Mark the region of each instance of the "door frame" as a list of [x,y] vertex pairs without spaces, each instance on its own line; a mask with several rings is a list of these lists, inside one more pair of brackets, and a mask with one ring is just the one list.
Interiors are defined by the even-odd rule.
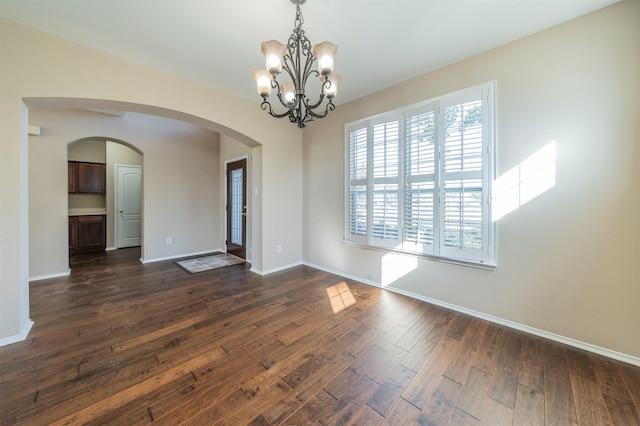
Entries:
[[144,199],[143,195],[144,189],[143,165],[128,164],[116,163],[113,169],[114,173],[113,180],[114,183],[113,188],[113,246],[116,251],[119,247],[118,234],[118,225],[119,220],[118,209],[118,197],[119,193],[118,184],[118,167],[122,166],[127,167],[139,167],[142,175],[141,190],[141,232],[141,254],[144,242],[144,238],[142,230],[144,229]]
[[223,213],[224,232],[223,236],[225,253],[228,249],[229,219],[229,211],[227,207],[229,204],[228,196],[229,190],[229,183],[227,171],[229,164],[245,160],[244,192],[246,204],[245,226],[243,238],[244,239],[245,257],[247,261],[250,261],[250,254],[251,252],[249,248],[251,244],[250,234],[251,224],[251,198],[249,189],[251,186],[251,180],[250,169],[251,171],[250,158],[248,155],[244,155],[237,157],[228,159],[224,161],[224,166],[222,173],[224,176],[224,183],[223,190],[224,194]]

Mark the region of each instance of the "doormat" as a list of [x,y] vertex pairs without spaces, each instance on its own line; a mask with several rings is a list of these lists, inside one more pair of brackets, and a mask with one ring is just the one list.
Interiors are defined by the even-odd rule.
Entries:
[[245,259],[226,253],[218,253],[215,254],[197,258],[175,261],[176,264],[185,270],[190,273],[197,273],[228,266],[246,263]]

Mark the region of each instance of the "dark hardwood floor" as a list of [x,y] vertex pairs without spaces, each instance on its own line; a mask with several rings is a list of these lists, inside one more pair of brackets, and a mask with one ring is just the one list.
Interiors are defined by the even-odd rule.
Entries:
[[31,283],[31,318],[36,322],[26,341],[0,348],[0,421],[2,425],[99,424],[129,425],[150,423],[204,425],[216,424],[365,425],[389,424],[464,425],[471,424],[640,425],[640,372],[639,368],[307,267],[298,267],[264,277],[249,272],[249,266],[241,265],[190,275],[170,261],[143,265],[139,263],[139,249],[126,249],[97,255],[72,257],[72,276]]

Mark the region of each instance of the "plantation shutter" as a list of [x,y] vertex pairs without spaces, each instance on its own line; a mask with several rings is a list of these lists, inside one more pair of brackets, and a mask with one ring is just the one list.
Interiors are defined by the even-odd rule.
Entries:
[[469,260],[482,261],[484,257],[485,236],[485,193],[483,159],[487,144],[485,133],[483,97],[481,89],[471,93],[467,92],[463,98],[459,97],[443,101],[441,110],[442,138],[441,151],[442,179],[440,196],[441,204],[440,208],[442,237],[440,243],[440,254],[447,257]]
[[491,219],[491,187],[494,176],[494,145],[495,83],[488,83],[346,125],[346,148],[347,168],[345,241],[373,247],[389,249],[466,264],[495,266],[495,226]]
[[366,242],[368,229],[367,220],[368,193],[367,188],[368,166],[368,130],[366,126],[362,126],[349,130],[349,137],[348,155],[349,163],[348,169],[349,175],[348,206],[348,235],[350,235],[350,240],[355,241]]
[[404,122],[405,130],[405,155],[404,159],[405,169],[404,194],[404,230],[403,249],[410,251],[427,254],[433,254],[436,230],[434,226],[436,212],[435,207],[436,169],[435,113],[433,103],[406,113]]
[[400,213],[399,176],[399,123],[397,115],[382,117],[372,123],[371,153],[372,167],[371,225],[372,229],[371,238],[374,244],[388,247],[397,246],[399,241]]

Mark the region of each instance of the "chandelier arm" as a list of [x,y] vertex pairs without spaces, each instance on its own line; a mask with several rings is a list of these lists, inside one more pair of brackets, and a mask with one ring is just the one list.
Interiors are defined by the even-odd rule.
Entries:
[[323,114],[318,114],[316,113],[312,110],[308,109],[306,110],[306,114],[316,118],[323,118],[327,116],[330,111],[334,111],[335,110],[335,106],[332,101],[333,100],[329,100],[329,101],[326,105],[326,106],[325,110]]
[[291,111],[286,111],[282,113],[277,113],[273,111],[272,107],[270,102],[265,99],[263,101],[260,106],[262,110],[266,111],[268,113],[273,117],[277,118],[281,118],[290,115]]
[[[317,102],[311,105],[306,97],[304,103],[306,108],[309,109],[314,109],[318,107],[322,103],[326,96],[325,93],[325,89],[329,89],[330,88],[332,83],[331,83],[329,79],[322,84],[322,90],[319,96],[319,98]],[[318,71],[314,70],[309,74],[314,73],[317,75],[319,75]]]

